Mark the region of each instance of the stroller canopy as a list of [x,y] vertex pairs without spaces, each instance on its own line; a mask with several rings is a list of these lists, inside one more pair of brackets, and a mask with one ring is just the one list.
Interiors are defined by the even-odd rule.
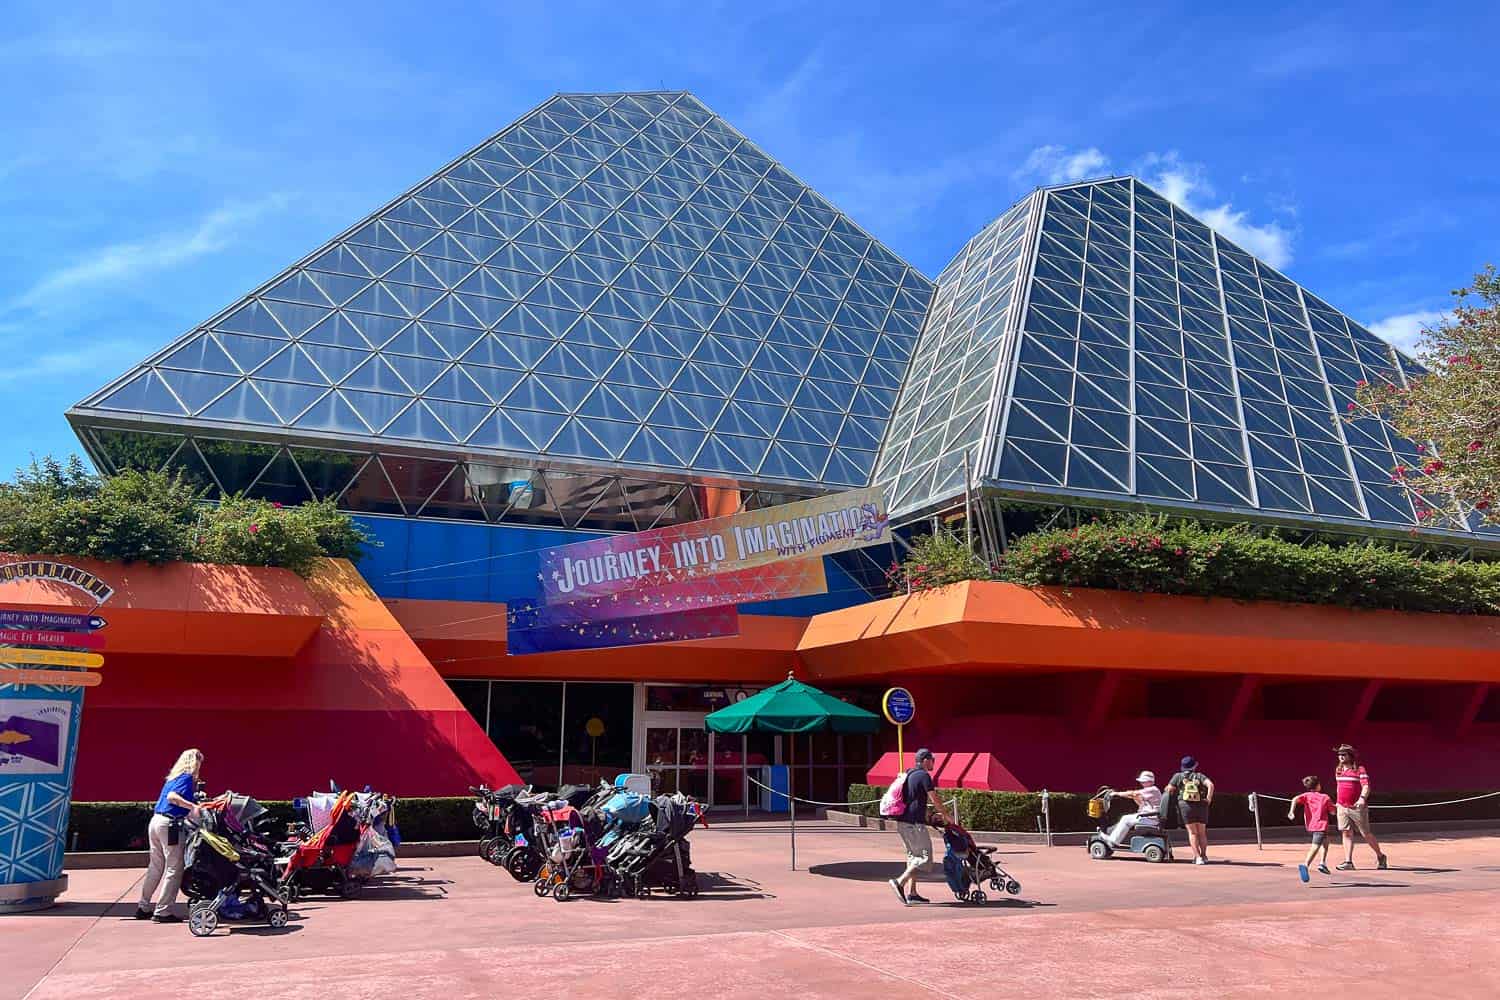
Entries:
[[230,792],[226,793],[224,811],[232,826],[241,829],[248,829],[257,819],[266,814],[267,809],[250,796]]

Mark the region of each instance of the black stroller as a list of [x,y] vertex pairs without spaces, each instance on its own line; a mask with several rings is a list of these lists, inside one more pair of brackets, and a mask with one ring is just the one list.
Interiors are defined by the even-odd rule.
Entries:
[[250,797],[228,792],[206,803],[187,821],[187,837],[184,847],[184,890],[189,902],[188,928],[195,937],[212,935],[222,920],[239,921],[262,920],[277,929],[287,926],[289,916],[286,897],[279,888],[273,850],[255,827],[267,810]]
[[989,899],[982,886],[987,883],[992,891],[998,892],[1002,890],[1013,895],[1019,894],[1022,886],[993,860],[995,848],[990,846],[980,847],[967,830],[955,823],[943,828],[943,836],[946,850],[943,865],[944,874],[950,889],[958,900],[983,905]]
[[651,819],[641,824],[639,829],[620,838],[609,851],[607,863],[619,877],[623,893],[646,899],[653,888],[658,888],[670,895],[680,895],[686,898],[697,897],[699,890],[697,876],[692,867],[690,843],[687,838],[694,826],[702,820],[703,810],[698,802],[679,794],[658,796],[653,804]]

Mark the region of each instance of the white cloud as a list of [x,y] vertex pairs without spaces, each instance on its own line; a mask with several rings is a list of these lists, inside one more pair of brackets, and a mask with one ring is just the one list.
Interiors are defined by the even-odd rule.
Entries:
[[1368,324],[1368,330],[1397,348],[1409,354],[1414,352],[1417,341],[1423,329],[1436,325],[1447,318],[1446,312],[1438,311],[1418,311],[1393,315]]
[[117,283],[147,274],[164,270],[225,248],[242,228],[270,213],[284,208],[291,199],[279,193],[253,202],[231,202],[211,211],[189,228],[139,241],[114,244],[95,249],[70,264],[46,274],[4,308],[4,313],[19,310],[43,313],[96,287]]
[[112,340],[95,342],[70,349],[46,353],[24,359],[15,364],[0,368],[0,384],[25,380],[30,382],[87,371],[116,371],[139,360],[150,350],[150,345],[128,340]]
[[1235,209],[1229,201],[1216,202],[1214,189],[1207,180],[1202,166],[1182,161],[1176,152],[1150,154],[1142,161],[1139,172],[1145,182],[1163,195],[1248,252],[1281,270],[1292,263],[1294,232],[1276,221],[1257,223],[1250,221],[1247,211]]
[[1015,173],[1018,180],[1038,178],[1047,184],[1062,184],[1102,176],[1110,163],[1109,157],[1095,147],[1070,151],[1061,145],[1045,145],[1033,149],[1020,169]]

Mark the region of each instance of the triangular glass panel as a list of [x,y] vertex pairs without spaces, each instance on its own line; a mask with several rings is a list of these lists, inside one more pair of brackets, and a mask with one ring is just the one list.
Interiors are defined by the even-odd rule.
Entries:
[[249,381],[279,416],[283,424],[290,424],[328,390],[324,387],[313,386],[297,383],[266,380],[256,378]]
[[432,412],[422,401],[416,401],[410,405],[382,431],[383,436],[427,442],[453,442],[457,440],[449,429]]
[[183,406],[164,384],[156,372],[146,370],[100,400],[96,405],[103,409],[176,415],[186,415]]
[[275,426],[281,422],[278,416],[248,382],[244,382],[222,395],[199,414],[203,419],[268,426]]
[[159,366],[189,370],[233,374],[237,372],[237,367],[219,344],[211,335],[205,333],[197,336],[169,354],[159,362]]
[[292,447],[289,451],[304,479],[311,488],[315,499],[323,499],[336,496],[348,486],[356,473],[362,470],[367,457],[360,453],[321,449]]
[[344,389],[340,391],[344,398],[355,410],[373,432],[380,433],[407,404],[407,397],[400,395],[363,391],[355,389]]
[[335,391],[325,396],[293,422],[293,426],[306,429],[365,436],[372,431],[360,418],[351,405]]

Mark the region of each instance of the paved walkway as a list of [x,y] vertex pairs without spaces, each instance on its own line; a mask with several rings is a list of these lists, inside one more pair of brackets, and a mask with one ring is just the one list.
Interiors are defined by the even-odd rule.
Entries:
[[[1237,846],[1215,851],[1215,864],[1156,866],[1128,858],[1091,862],[1080,848],[1004,848],[1003,861],[1023,884],[1023,894],[979,908],[956,903],[940,882],[929,886],[930,906],[902,908],[883,880],[898,870],[899,841],[891,834],[817,824],[799,825],[799,873],[787,870],[786,832],[757,825],[719,827],[694,834],[694,851],[707,890],[699,899],[545,901],[477,858],[415,859],[356,901],[313,899],[297,905],[286,931],[238,924],[202,941],[185,930],[129,920],[140,872],[132,870],[79,871],[63,906],[41,914],[0,917],[0,998],[162,997],[192,989],[249,991],[262,998],[462,998],[561,988],[576,996],[632,998],[679,983],[683,992],[708,997],[938,997],[1104,997],[1197,998],[1278,997],[1303,992],[1310,973],[1363,997],[1492,997],[1500,944],[1500,837],[1392,842],[1392,870],[1340,873],[1301,884],[1294,869],[1302,848]],[[1349,983],[1347,942],[1357,941],[1361,981]]]

